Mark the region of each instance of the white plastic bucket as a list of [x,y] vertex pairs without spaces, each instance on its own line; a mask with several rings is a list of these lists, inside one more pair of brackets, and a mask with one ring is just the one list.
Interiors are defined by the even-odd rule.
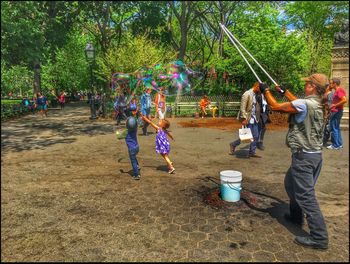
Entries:
[[220,188],[221,198],[226,201],[231,202],[235,202],[240,200],[241,183],[242,179],[242,173],[238,171],[230,170],[220,171],[220,177],[221,183]]

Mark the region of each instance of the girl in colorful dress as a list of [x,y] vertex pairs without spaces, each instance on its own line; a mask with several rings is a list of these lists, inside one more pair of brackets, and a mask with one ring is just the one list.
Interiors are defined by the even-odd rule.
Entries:
[[156,152],[162,156],[166,162],[169,170],[168,173],[172,175],[175,171],[175,167],[174,169],[173,164],[169,158],[170,149],[170,145],[169,141],[167,137],[168,135],[173,141],[174,139],[170,132],[166,130],[170,127],[170,123],[168,120],[164,119],[160,119],[158,125],[156,125],[152,122],[145,116],[141,115],[143,120],[150,124],[151,126],[155,128],[157,132],[156,137]]

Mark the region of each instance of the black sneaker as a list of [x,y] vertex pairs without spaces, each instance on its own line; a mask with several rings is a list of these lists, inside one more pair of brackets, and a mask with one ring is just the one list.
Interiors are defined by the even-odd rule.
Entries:
[[328,248],[328,240],[316,240],[312,238],[311,237],[311,236],[304,237],[300,236],[296,236],[294,240],[294,244],[295,243],[302,246],[316,249],[320,249],[324,250]]

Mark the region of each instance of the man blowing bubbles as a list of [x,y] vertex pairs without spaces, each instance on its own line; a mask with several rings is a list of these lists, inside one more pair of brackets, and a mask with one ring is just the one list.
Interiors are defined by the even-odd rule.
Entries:
[[305,214],[310,231],[309,237],[296,236],[294,242],[305,247],[324,249],[328,249],[328,233],[324,219],[315,195],[315,185],[321,170],[322,164],[323,124],[323,120],[322,97],[329,82],[327,77],[323,74],[317,73],[303,79],[305,82],[304,90],[305,94],[305,99],[299,99],[293,95],[290,91],[284,89],[280,86],[276,86],[277,91],[288,98],[290,102],[281,103],[277,103],[266,84],[260,83],[259,87],[272,111],[276,111],[290,114],[289,119],[289,130],[287,136],[287,146],[291,149],[292,155],[292,160],[291,165],[286,174],[284,182],[285,188],[290,200],[290,214],[285,215],[286,219],[300,226],[303,224]]

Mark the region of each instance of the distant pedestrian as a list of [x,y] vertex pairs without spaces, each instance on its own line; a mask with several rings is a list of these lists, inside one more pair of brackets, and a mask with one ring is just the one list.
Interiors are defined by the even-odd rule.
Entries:
[[136,97],[135,96],[130,100],[128,110],[128,115],[131,116],[137,117],[138,109]]
[[164,92],[164,87],[160,87],[159,90],[160,91],[156,94],[154,103],[156,107],[156,115],[158,115],[158,118],[161,119],[165,119],[167,107],[166,106],[166,98]]
[[63,110],[65,105],[65,94],[63,90],[58,97],[59,105],[60,103],[61,110]]
[[34,113],[34,107],[33,103],[29,100],[27,96],[25,96],[22,101],[22,105],[26,108],[32,112],[33,115]]
[[331,145],[326,148],[328,149],[338,150],[342,148],[343,148],[343,142],[340,128],[340,124],[343,114],[343,109],[344,105],[347,101],[346,94],[344,88],[340,87],[340,79],[336,78],[332,78],[334,79],[331,79],[330,84],[335,90],[334,95],[333,93],[332,103],[330,107],[331,115],[330,122],[331,136],[331,140],[332,144]]
[[[151,95],[150,96],[152,89],[146,89],[143,94],[142,94],[140,99],[141,103],[141,114],[145,116],[149,119],[150,119],[151,104],[152,104]],[[144,123],[142,128],[143,134],[143,135],[147,136],[148,135],[147,130],[149,123],[145,122],[142,123]]]
[[330,109],[332,103],[333,97],[333,95],[335,91],[333,85],[330,84],[327,88],[323,98],[325,105],[324,125],[323,142],[323,146],[326,147],[327,147],[327,143],[329,140],[331,136],[330,121],[332,114],[331,110]]
[[48,106],[48,100],[46,96],[45,96],[40,92],[38,92],[37,95],[36,103],[37,109],[40,111],[42,118],[44,115],[47,116]]

